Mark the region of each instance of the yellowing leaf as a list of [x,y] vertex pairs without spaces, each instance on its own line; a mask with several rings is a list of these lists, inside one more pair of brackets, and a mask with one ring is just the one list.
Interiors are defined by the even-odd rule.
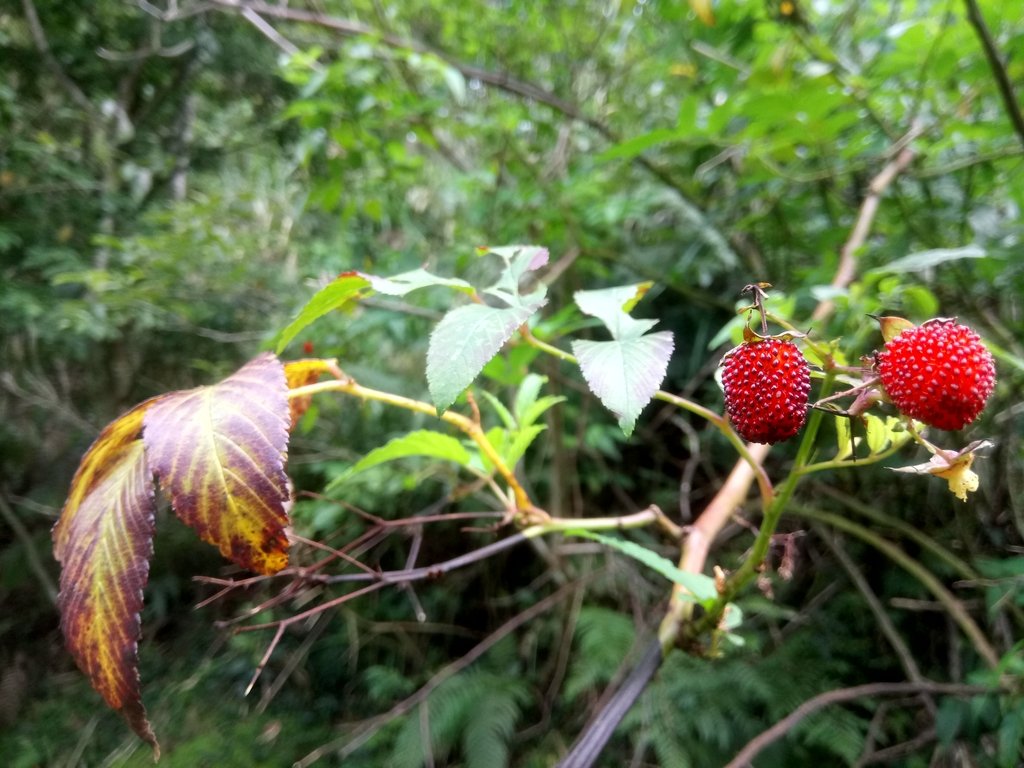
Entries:
[[709,26],[713,26],[715,22],[713,13],[711,0],[690,0],[690,7],[696,14],[700,18],[702,22]]
[[852,454],[854,445],[851,435],[850,420],[845,416],[836,416],[835,423],[837,438],[838,450],[833,460],[843,460]]
[[890,441],[889,431],[885,421],[872,414],[864,414],[866,429],[866,437],[869,448],[871,454],[876,454],[884,450],[888,445]]
[[[284,367],[288,390],[296,389],[316,382],[322,374],[330,372],[334,360],[314,359],[305,359],[287,363]],[[290,427],[289,431],[293,430],[298,422],[310,406],[311,396],[289,398]]]
[[62,565],[58,603],[62,630],[69,650],[79,666],[110,707],[122,713],[137,734],[151,745],[157,758],[160,750],[141,701],[137,648],[144,588],[147,582],[154,529],[154,492],[151,474],[146,466],[143,444],[139,438],[145,412],[162,398],[148,400],[109,425],[91,446],[74,477],[67,502],[53,531],[54,555]]
[[287,514],[288,484],[284,469],[288,437],[287,384],[283,365],[273,354],[264,353],[218,384],[169,394],[154,404],[145,415],[143,436],[150,468],[158,476],[162,490],[168,495],[176,515],[196,530],[202,539],[218,547],[223,555],[242,567],[263,574],[276,573],[288,564]]

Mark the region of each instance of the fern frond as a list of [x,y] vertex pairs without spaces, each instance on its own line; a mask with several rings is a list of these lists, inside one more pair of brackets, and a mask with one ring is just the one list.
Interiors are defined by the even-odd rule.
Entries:
[[632,620],[627,616],[615,611],[599,607],[587,606],[580,611],[575,633],[576,648],[573,657],[573,662],[562,692],[563,700],[568,703],[574,701],[582,693],[606,684],[619,667],[634,642],[635,630]]

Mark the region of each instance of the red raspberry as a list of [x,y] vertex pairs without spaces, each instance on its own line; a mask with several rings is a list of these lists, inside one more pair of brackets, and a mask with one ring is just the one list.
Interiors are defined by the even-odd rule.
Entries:
[[993,358],[974,331],[949,319],[937,319],[904,330],[888,342],[876,358],[878,371],[887,394],[900,412],[939,429],[958,430],[970,423],[979,415],[994,388],[995,372]]
[[806,420],[808,395],[810,388],[810,372],[808,363],[794,342],[766,339],[745,343],[727,353],[722,362],[723,372],[722,379],[728,416],[738,434],[748,441],[772,444],[793,437],[801,428]]

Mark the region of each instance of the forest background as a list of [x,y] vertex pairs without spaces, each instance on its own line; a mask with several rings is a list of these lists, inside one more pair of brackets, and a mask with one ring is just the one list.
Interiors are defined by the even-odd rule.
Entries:
[[[994,443],[976,465],[982,486],[966,503],[949,494],[943,482],[870,465],[811,477],[793,500],[758,585],[737,599],[745,620],[719,659],[675,651],[629,712],[603,752],[600,765],[722,766],[753,737],[817,695],[862,684],[920,680],[986,685],[1021,670],[1024,631],[1024,13],[999,0],[445,3],[326,1],[0,2],[0,754],[9,766],[150,765],[150,754],[116,715],[105,709],[62,646],[50,535],[80,456],[106,423],[138,401],[168,390],[212,383],[264,349],[319,287],[346,269],[389,275],[424,266],[442,275],[483,280],[492,268],[475,246],[536,242],[550,250],[549,303],[538,328],[557,344],[560,333],[598,333],[571,309],[574,291],[653,280],[638,313],[673,331],[677,348],[663,386],[722,412],[715,374],[722,353],[737,341],[739,291],[746,282],[774,283],[771,307],[820,340],[838,339],[851,361],[881,345],[868,313],[957,318],[977,329],[997,358],[998,387],[984,415],[957,439]],[[275,594],[272,584],[236,592],[194,611],[216,588],[192,576],[241,576],[169,514],[161,515],[143,622],[141,669],[148,708],[170,766],[552,765],[604,706],[664,614],[665,579],[623,554],[586,540],[518,548],[414,588],[375,591],[286,632],[252,692],[243,694],[271,638],[218,627]],[[629,439],[572,370],[514,345],[488,368],[477,387],[511,404],[528,370],[545,375],[544,392],[567,400],[543,416],[546,429],[517,469],[547,511],[564,517],[632,514],[656,502],[680,525],[691,523],[722,487],[737,458],[721,435],[700,419],[659,402],[647,407]],[[1024,703],[1019,694],[858,698],[802,718],[757,764],[1019,765]],[[364,385],[428,400],[424,361],[430,329],[453,300],[442,292],[406,300],[379,296],[325,317],[297,337],[284,357],[329,356]],[[359,538],[370,526],[352,507],[389,519],[484,507],[448,466],[407,459],[358,474],[292,509],[296,533],[337,547]],[[369,451],[429,421],[354,400],[318,398],[291,440],[289,470],[298,490],[318,494]],[[401,527],[359,555],[373,568],[439,562],[495,539],[459,525]],[[730,570],[753,542],[756,504],[739,505],[708,561]],[[783,476],[796,449],[786,444],[771,449],[764,466]],[[313,589],[273,609],[279,619],[326,597]],[[629,537],[675,560],[677,547],[643,530]],[[928,460],[921,449],[888,460],[889,467]],[[819,451],[839,451],[835,431],[822,431]]]

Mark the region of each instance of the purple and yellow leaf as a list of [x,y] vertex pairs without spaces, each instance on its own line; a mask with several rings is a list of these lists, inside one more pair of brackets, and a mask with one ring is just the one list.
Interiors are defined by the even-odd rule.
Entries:
[[62,564],[58,602],[62,630],[68,648],[78,665],[111,708],[121,712],[135,732],[153,747],[155,756],[159,757],[159,748],[141,700],[137,647],[144,588],[147,582],[154,529],[154,489],[140,436],[145,412],[162,399],[154,397],[108,425],[86,453],[72,481],[70,494],[53,532],[55,558]]
[[177,515],[197,532],[203,540],[218,547],[223,555],[242,567],[262,574],[277,573],[288,564],[287,513],[289,490],[284,468],[288,441],[289,409],[284,365],[273,355],[265,352],[216,385],[168,394],[145,413],[143,438],[149,464]]

